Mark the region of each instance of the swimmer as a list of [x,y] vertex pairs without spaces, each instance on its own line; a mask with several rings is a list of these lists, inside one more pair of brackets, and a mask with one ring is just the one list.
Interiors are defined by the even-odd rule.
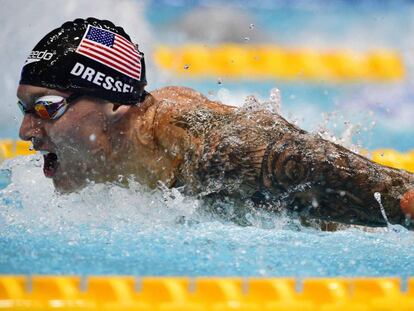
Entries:
[[17,93],[19,106],[24,114],[19,137],[33,143],[33,147],[44,154],[43,174],[53,180],[55,188],[62,193],[77,191],[89,183],[118,182],[121,176],[130,177],[154,189],[160,182],[168,187],[180,187],[183,192],[208,200],[231,199],[250,202],[266,209],[291,211],[304,218],[370,226],[382,226],[386,225],[374,193],[379,193],[388,219],[391,223],[411,226],[406,217],[414,217],[414,174],[379,165],[342,147],[292,125],[279,115],[268,111],[233,107],[211,100],[194,90],[182,87],[166,87],[150,92],[145,91],[146,79],[144,56],[123,29],[108,21],[89,18],[67,22],[44,37],[34,48],[23,67]]

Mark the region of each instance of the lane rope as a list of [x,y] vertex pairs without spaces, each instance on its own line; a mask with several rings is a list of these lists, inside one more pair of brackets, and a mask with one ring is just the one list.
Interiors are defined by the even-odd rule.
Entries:
[[370,81],[392,81],[404,79],[405,69],[403,59],[397,51],[380,49],[363,52],[344,50],[319,51],[310,49],[288,49],[273,45],[258,45],[224,44],[211,47],[199,44],[188,44],[178,47],[161,45],[154,50],[153,58],[158,67],[174,74],[185,77],[242,78],[256,80],[271,79],[294,80],[311,80],[323,82]]
[[397,278],[378,277],[374,278],[306,278],[300,281],[290,278],[239,278],[203,277],[191,279],[184,277],[145,277],[141,279],[130,276],[91,276],[84,278],[76,276],[34,276],[30,277],[9,275],[0,276],[0,310],[164,310],[290,310],[414,310],[414,278],[408,279],[408,291],[401,290],[401,280]]

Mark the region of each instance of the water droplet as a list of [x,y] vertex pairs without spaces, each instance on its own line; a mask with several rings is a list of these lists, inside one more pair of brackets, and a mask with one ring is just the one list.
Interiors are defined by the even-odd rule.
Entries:
[[380,206],[380,210],[383,217],[387,225],[387,227],[390,227],[391,224],[390,224],[386,215],[385,210],[382,204],[381,195],[381,193],[377,192],[375,192],[374,195],[375,200],[377,201]]
[[272,88],[270,92],[269,101],[270,104],[272,109],[271,110],[276,113],[280,113],[281,111],[281,107],[282,103],[280,90],[277,88]]
[[251,30],[254,29],[255,26],[252,22],[249,26],[250,31]]
[[94,142],[96,139],[96,135],[94,134],[92,134],[89,136],[89,140],[92,142]]
[[189,69],[190,66],[186,64],[185,66],[184,64],[184,68],[185,70]]
[[217,84],[221,85],[222,83],[222,81],[220,77],[219,79],[218,77]]
[[248,37],[244,37],[244,41],[247,42],[251,39]]

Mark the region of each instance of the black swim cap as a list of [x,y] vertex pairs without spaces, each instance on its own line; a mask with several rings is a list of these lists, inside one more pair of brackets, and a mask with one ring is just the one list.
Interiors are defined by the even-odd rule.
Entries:
[[146,82],[144,54],[138,50],[138,46],[132,43],[130,38],[121,27],[117,27],[112,23],[106,20],[100,20],[93,18],[87,18],[64,23],[63,25],[47,34],[34,48],[25,62],[21,74],[20,84],[25,84],[63,90],[68,90],[94,96],[123,104],[134,104],[143,100],[145,93],[144,89]]

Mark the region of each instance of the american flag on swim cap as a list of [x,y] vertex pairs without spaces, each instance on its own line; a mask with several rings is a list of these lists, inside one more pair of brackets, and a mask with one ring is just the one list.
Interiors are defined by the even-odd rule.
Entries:
[[141,76],[141,56],[134,44],[123,37],[113,32],[89,25],[82,40],[77,48],[76,52],[101,63],[118,71],[134,79],[140,80]]

